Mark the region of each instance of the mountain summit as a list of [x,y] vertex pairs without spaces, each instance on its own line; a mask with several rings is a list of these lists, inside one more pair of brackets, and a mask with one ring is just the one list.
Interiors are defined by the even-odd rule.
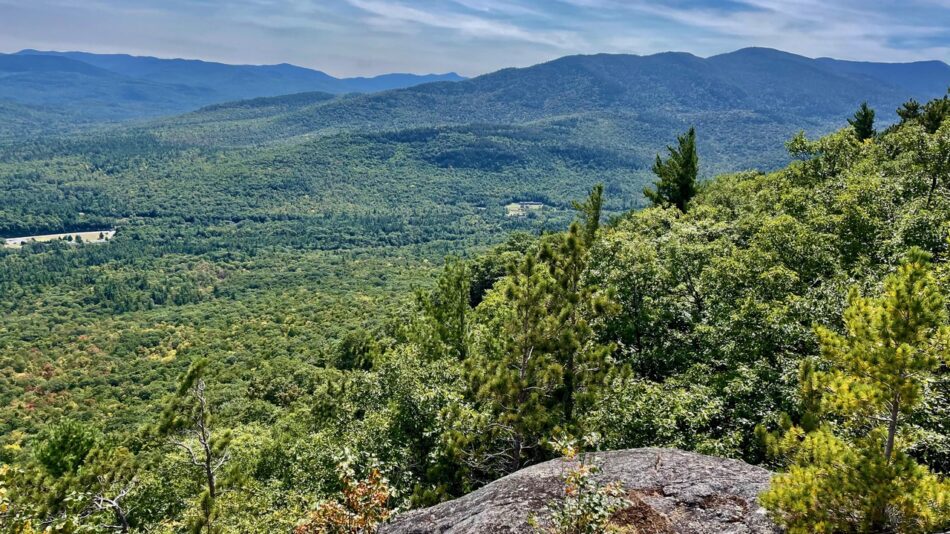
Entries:
[[422,75],[397,73],[373,77],[337,78],[323,72],[287,64],[269,65],[233,65],[189,59],[166,59],[118,54],[97,54],[82,52],[61,52],[26,49],[14,54],[0,54],[0,99],[22,105],[54,108],[83,120],[116,120],[177,114],[212,104],[244,99],[315,91],[333,94],[365,93],[402,88],[435,81],[457,81],[465,79],[456,73]]

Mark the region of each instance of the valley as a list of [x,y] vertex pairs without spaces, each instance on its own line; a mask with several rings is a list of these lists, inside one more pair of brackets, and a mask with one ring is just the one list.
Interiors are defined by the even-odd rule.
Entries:
[[[338,79],[293,66],[245,67],[105,55],[25,53],[0,57],[0,203],[0,416],[0,528],[100,531],[115,521],[111,510],[89,508],[90,499],[121,494],[128,504],[127,531],[220,532],[325,532],[320,514],[350,492],[380,490],[386,506],[402,512],[459,497],[514,471],[581,449],[677,448],[785,470],[796,456],[778,434],[817,436],[859,473],[862,441],[842,438],[880,427],[849,411],[856,402],[818,401],[817,385],[834,369],[835,332],[845,334],[856,301],[870,309],[906,274],[932,310],[920,339],[945,335],[950,189],[945,156],[950,152],[950,67],[941,62],[892,64],[813,59],[769,49],[750,48],[706,58],[680,53],[576,56],[475,77]],[[950,468],[950,390],[942,344],[916,348],[925,385],[911,391],[899,421],[909,429],[900,455],[924,489],[912,498],[937,510]],[[695,125],[697,169],[686,189],[661,188],[664,170],[689,167],[683,134]],[[868,137],[849,124],[864,101],[877,111]],[[119,99],[133,85],[143,98]],[[206,461],[193,455],[209,439]],[[919,524],[944,524],[936,513]],[[220,471],[197,469],[213,459]]]

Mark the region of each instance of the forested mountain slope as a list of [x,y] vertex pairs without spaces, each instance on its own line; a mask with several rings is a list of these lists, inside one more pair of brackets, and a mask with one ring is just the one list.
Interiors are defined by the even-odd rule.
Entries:
[[[25,50],[15,54],[0,54],[0,100],[27,106],[42,106],[63,115],[58,124],[40,123],[32,128],[32,132],[51,132],[55,126],[103,122],[170,115],[194,110],[202,106],[242,99],[306,92],[323,92],[335,94],[372,92],[405,87],[435,81],[455,81],[463,79],[454,73],[439,75],[391,74],[368,78],[336,78],[322,72],[286,64],[257,66],[249,65],[230,65],[203,61],[75,52],[47,52]],[[7,108],[3,116],[14,120],[22,116]],[[30,135],[31,130],[24,130],[19,135]]]
[[[793,123],[823,124],[840,118],[863,100],[887,111],[883,119],[894,120],[890,112],[911,96],[923,101],[943,94],[950,83],[950,67],[940,62],[906,65],[916,75],[907,77],[888,75],[895,66],[873,64],[864,72],[856,72],[852,64],[823,60],[816,60],[768,49],[747,49],[706,59],[682,53],[667,53],[650,56],[615,55],[573,56],[522,69],[507,69],[455,84],[428,84],[408,89],[342,99],[328,106],[306,107],[274,121],[275,134],[284,135],[345,127],[394,128],[423,125],[482,122],[511,124],[593,112],[623,113],[640,120],[702,120],[728,113],[740,122],[773,122],[791,129]],[[923,72],[926,83],[917,81]]]
[[155,127],[165,138],[217,145],[243,145],[267,142],[283,142],[344,131],[383,131],[438,126],[484,124],[556,126],[559,131],[567,129],[599,146],[616,146],[649,157],[677,133],[695,124],[702,133],[700,139],[709,169],[724,171],[746,168],[773,168],[787,162],[780,145],[801,128],[812,134],[825,133],[839,126],[864,99],[879,111],[879,123],[897,120],[893,110],[910,97],[925,101],[945,93],[950,83],[950,67],[940,62],[901,65],[869,64],[816,60],[768,49],[746,49],[705,59],[686,54],[669,53],[646,56],[616,55],[573,56],[522,69],[507,69],[458,83],[435,83],[375,94],[349,96],[330,101],[308,102],[304,100],[249,121],[236,113],[234,123],[220,107],[209,120],[204,111],[164,121]]
[[[663,204],[620,214],[624,206],[642,205],[638,180],[623,149],[589,159],[596,122],[554,119],[510,126],[461,126],[325,135],[262,147],[219,148],[136,130],[23,144],[5,152],[1,164],[4,231],[82,225],[117,225],[116,237],[104,244],[56,242],[0,250],[0,461],[0,519],[5,526],[46,525],[66,532],[115,526],[114,511],[89,507],[96,498],[121,496],[130,530],[175,531],[211,524],[225,532],[276,531],[323,532],[339,507],[357,506],[340,495],[369,495],[375,523],[380,508],[421,506],[461,495],[505,474],[576,448],[675,447],[788,470],[789,456],[773,456],[771,432],[788,430],[793,446],[809,433],[808,449],[854,478],[829,489],[842,500],[811,499],[804,508],[844,502],[843,523],[865,520],[867,510],[887,512],[866,524],[916,522],[916,531],[943,530],[950,520],[944,476],[950,469],[946,359],[948,269],[950,102],[944,98],[863,139],[852,126],[815,140],[795,136],[787,146],[792,163],[772,172],[748,171],[712,178],[681,209]],[[930,331],[916,331],[886,356],[921,355],[902,408],[894,463],[882,462],[880,396],[819,402],[827,380],[852,375],[833,375],[835,350],[881,327],[845,328],[846,322],[881,313],[878,295],[930,310]],[[506,217],[502,208],[513,193],[542,195],[547,207],[534,217]],[[828,412],[840,407],[866,410],[855,419]],[[597,188],[583,201],[589,184],[606,181],[602,207]],[[210,444],[204,461],[189,456],[203,441]],[[894,343],[865,343],[872,356]],[[464,254],[436,272],[442,256]],[[913,291],[894,287],[910,273]]]

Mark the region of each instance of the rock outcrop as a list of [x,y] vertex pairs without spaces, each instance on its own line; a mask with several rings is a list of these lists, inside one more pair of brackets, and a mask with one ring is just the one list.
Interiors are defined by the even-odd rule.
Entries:
[[[614,515],[613,523],[632,527],[629,531],[641,534],[734,534],[778,532],[757,502],[757,495],[768,487],[770,471],[738,461],[667,449],[646,448],[589,454],[587,459],[601,468],[595,478],[601,483],[620,482],[632,506]],[[384,534],[450,533],[455,534],[509,534],[534,532],[527,521],[533,514],[543,521],[549,503],[563,497],[565,474],[572,464],[565,460],[554,460],[523,469],[458,499],[401,515],[380,531]]]

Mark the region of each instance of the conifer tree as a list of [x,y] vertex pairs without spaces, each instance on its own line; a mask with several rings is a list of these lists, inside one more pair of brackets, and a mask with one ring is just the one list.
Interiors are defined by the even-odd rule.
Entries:
[[669,158],[664,162],[658,154],[652,170],[660,180],[654,182],[655,189],[645,188],[644,195],[656,206],[674,205],[681,211],[685,212],[689,201],[696,193],[698,170],[698,157],[696,149],[696,141],[695,128],[690,128],[686,134],[677,137],[679,147],[668,146]]
[[213,419],[211,409],[206,394],[206,385],[203,377],[208,363],[207,359],[200,359],[193,363],[181,379],[176,394],[163,413],[158,429],[159,435],[171,436],[173,444],[187,452],[188,463],[200,469],[205,488],[200,497],[199,503],[201,515],[190,524],[190,531],[194,534],[204,532],[212,534],[220,531],[215,522],[217,517],[216,501],[221,491],[218,472],[230,458],[229,446],[231,441],[231,435],[227,432],[215,435],[212,431]]
[[579,390],[596,382],[596,378],[604,372],[608,347],[596,342],[589,320],[603,313],[608,302],[583,280],[589,260],[589,249],[593,245],[599,226],[603,186],[595,186],[585,202],[573,204],[580,214],[580,221],[572,223],[567,233],[553,244],[549,244],[542,250],[542,258],[548,265],[554,284],[557,321],[556,354],[562,369],[563,382],[559,392],[564,422],[569,426],[574,422],[576,398]]
[[852,119],[848,119],[849,124],[853,127],[857,138],[862,141],[872,138],[876,133],[874,129],[874,124],[875,114],[874,110],[869,107],[867,102],[863,102]]
[[950,90],[943,98],[930,100],[924,107],[921,118],[921,122],[928,133],[933,134],[937,132],[943,123],[950,115]]
[[604,188],[602,184],[597,184],[592,189],[584,202],[572,202],[573,206],[580,216],[580,222],[583,228],[584,246],[589,249],[593,242],[600,227]]
[[783,437],[765,435],[770,452],[785,455],[791,462],[789,471],[774,478],[771,488],[760,498],[778,522],[792,533],[833,532],[927,532],[950,521],[950,484],[939,480],[905,453],[912,436],[901,431],[906,418],[922,401],[926,382],[948,358],[948,332],[945,302],[923,252],[914,249],[895,274],[886,279],[881,298],[864,298],[852,292],[844,318],[847,332],[845,336],[821,327],[818,332],[824,366],[803,365],[801,389],[812,410],[801,426],[788,425]]
[[915,99],[911,99],[903,104],[896,112],[901,119],[901,123],[920,118],[922,114],[922,105]]
[[431,326],[443,351],[459,360],[464,360],[468,352],[468,318],[470,314],[471,270],[465,262],[457,258],[450,257],[446,261],[444,268],[438,280],[436,289],[427,295],[420,296],[421,304],[427,318],[431,320]]
[[490,436],[485,436],[485,441],[505,443],[504,450],[484,453],[494,458],[502,460],[504,473],[516,471],[536,453],[543,438],[550,433],[556,421],[549,408],[553,393],[561,378],[561,370],[554,356],[552,338],[558,319],[549,312],[553,294],[550,277],[530,254],[521,263],[514,267],[505,282],[502,309],[497,310],[498,330],[485,343],[490,346],[470,362],[470,373],[477,402],[491,415]]

